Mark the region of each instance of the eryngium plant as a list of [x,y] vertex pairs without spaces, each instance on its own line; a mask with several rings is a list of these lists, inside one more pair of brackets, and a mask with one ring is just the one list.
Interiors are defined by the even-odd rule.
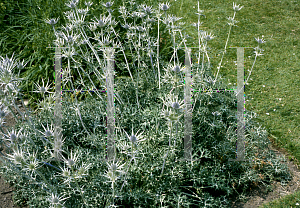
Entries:
[[[97,98],[88,97],[84,102],[78,103],[74,93],[75,103],[63,99],[62,106],[62,114],[63,142],[59,144],[55,143],[53,126],[54,122],[52,102],[37,115],[23,114],[14,100],[18,97],[17,79],[11,70],[17,66],[12,59],[1,57],[1,85],[3,89],[1,99],[1,122],[2,140],[8,149],[8,153],[2,158],[3,164],[1,171],[17,186],[16,201],[19,205],[25,198],[31,207],[203,207],[230,207],[230,198],[237,195],[242,199],[248,189],[261,184],[268,186],[273,179],[285,182],[291,178],[286,165],[281,163],[274,153],[268,151],[267,132],[251,123],[252,112],[246,111],[246,158],[251,159],[243,163],[235,162],[228,162],[228,158],[234,158],[236,135],[234,129],[236,107],[235,102],[236,97],[231,92],[217,93],[199,93],[194,97],[193,116],[193,158],[199,161],[183,161],[183,118],[185,111],[182,92],[184,67],[180,65],[173,35],[173,55],[170,59],[160,59],[159,50],[155,53],[143,54],[143,50],[149,50],[154,41],[150,37],[143,18],[154,18],[151,7],[141,6],[139,11],[133,11],[134,0],[128,12],[125,6],[119,8],[128,37],[128,41],[120,40],[114,28],[115,22],[112,18],[114,3],[108,2],[102,5],[107,9],[108,16],[97,18],[86,28],[84,19],[93,3],[85,1],[86,9],[77,8],[78,0],[72,0],[67,5],[72,10],[65,14],[70,21],[64,32],[55,30],[54,26],[57,19],[47,21],[53,27],[58,38],[56,42],[57,46],[69,46],[69,49],[63,49],[68,62],[66,76],[71,77],[73,67],[78,70],[78,75],[85,74],[86,79],[80,79],[79,83],[85,87],[96,87],[94,81],[105,87],[105,59],[98,54],[99,49],[104,50],[107,46],[118,46],[124,56],[125,66],[130,75],[130,79],[119,79],[115,82],[117,101],[115,105],[116,132],[115,137],[117,151],[116,160],[109,162],[105,161],[106,135],[106,100],[96,91]],[[210,71],[211,64],[203,63],[193,65],[193,88],[225,88],[221,81],[214,81]],[[178,31],[185,46],[185,40],[178,26],[174,26],[177,18],[167,15],[169,3],[158,5],[165,15],[162,21],[171,32]],[[8,128],[6,133],[3,125],[9,111],[19,121],[14,128]],[[199,47],[208,59],[205,47],[201,47],[200,38],[206,45],[211,36],[202,32],[199,38]],[[52,150],[57,147],[62,150],[63,161],[53,160]],[[38,91],[44,94],[48,92],[49,87],[37,85]],[[96,82],[85,72],[91,68],[96,75]],[[158,31],[162,14],[157,10]],[[72,89],[81,87],[69,79]],[[153,69],[153,74],[145,72],[148,66]],[[13,112],[12,107],[16,108],[22,120]],[[240,8],[233,4],[234,13]],[[164,68],[164,73],[160,74],[160,67]],[[85,68],[80,64],[86,60]],[[128,52],[132,61],[127,60]],[[127,19],[132,18],[132,26]],[[131,74],[132,67],[136,73]],[[176,134],[173,129],[176,123]],[[201,73],[197,70],[201,65]],[[87,79],[92,83],[88,86]],[[88,38],[93,33],[94,38]],[[77,61],[74,55],[79,55]],[[148,20],[148,24],[155,22]]]

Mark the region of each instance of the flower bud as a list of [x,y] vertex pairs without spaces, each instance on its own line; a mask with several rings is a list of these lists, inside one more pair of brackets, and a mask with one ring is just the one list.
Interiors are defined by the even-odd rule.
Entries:
[[123,27],[123,28],[128,29],[131,27],[127,24],[126,23]]
[[180,67],[177,65],[176,65],[173,70],[174,71],[177,73],[180,72]]
[[172,104],[172,107],[175,109],[179,109],[180,107],[179,103],[175,102]]
[[48,130],[45,132],[45,136],[48,137],[52,136],[52,132]]
[[13,133],[11,133],[10,138],[11,142],[14,142],[16,140],[17,136]]
[[133,143],[135,143],[137,140],[136,136],[134,135],[133,134],[130,138],[130,141]]
[[4,111],[0,111],[0,118],[4,118],[6,115]]
[[114,164],[111,166],[111,169],[114,173],[117,169],[117,166],[118,165]]
[[73,166],[75,164],[74,160],[70,159],[68,159],[68,164],[69,166]]
[[45,93],[46,90],[45,87],[41,87],[40,90],[41,93]]

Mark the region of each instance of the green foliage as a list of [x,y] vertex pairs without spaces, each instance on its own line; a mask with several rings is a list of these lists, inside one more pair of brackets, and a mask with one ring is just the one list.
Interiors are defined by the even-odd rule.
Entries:
[[[210,95],[202,92],[195,107],[193,115],[193,147],[194,159],[202,159],[193,163],[177,161],[183,157],[183,118],[180,122],[178,134],[173,135],[177,142],[173,152],[167,159],[164,177],[160,177],[164,153],[168,146],[169,127],[164,119],[158,116],[162,108],[163,103],[158,101],[161,94],[165,94],[166,87],[152,94],[153,84],[141,91],[140,101],[142,108],[138,111],[135,102],[135,93],[129,93],[132,85],[130,79],[125,82],[119,81],[115,84],[119,85],[118,93],[125,104],[115,103],[116,113],[116,134],[117,154],[120,162],[127,164],[125,170],[129,167],[125,188],[120,192],[120,188],[123,183],[123,179],[117,183],[117,195],[121,197],[116,199],[116,205],[127,207],[150,207],[165,206],[176,207],[179,199],[181,207],[202,207],[210,202],[210,207],[230,207],[230,197],[245,195],[250,189],[255,187],[259,184],[269,185],[272,180],[285,181],[292,180],[286,165],[280,162],[281,158],[276,158],[276,154],[268,149],[268,141],[265,132],[252,123],[249,117],[250,112],[246,111],[246,152],[246,157],[254,161],[238,162],[228,162],[228,159],[235,157],[235,140],[236,136],[233,127],[236,120],[229,117],[237,110],[234,104],[235,97],[230,92],[222,93],[214,92]],[[105,121],[106,102],[95,98],[88,98],[80,103],[81,117],[90,134],[86,133],[76,112],[74,103],[67,101],[63,101],[63,135],[67,152],[76,151],[81,153],[78,163],[84,162],[93,164],[87,177],[80,179],[78,183],[86,186],[85,193],[86,199],[91,207],[100,206],[104,208],[111,199],[111,186],[106,182],[106,178],[102,176],[106,169],[105,156],[105,146],[106,142]],[[125,154],[122,144],[128,143],[128,138],[120,131],[123,127],[129,133],[132,125],[134,133],[139,128],[144,129],[147,140],[138,145],[137,163],[129,166],[130,157]],[[27,198],[31,206],[48,206],[44,199],[45,193],[32,186],[25,186],[29,182],[25,180],[18,182],[17,203]],[[65,207],[72,207],[81,202],[81,198],[72,189],[62,185],[56,186],[72,197],[65,203]],[[44,131],[41,124],[45,126],[53,120],[53,113],[45,112],[34,118],[35,125],[40,131]],[[43,166],[40,171],[55,184],[64,181],[62,177],[53,178],[52,175],[60,173],[55,169],[48,166]],[[31,131],[32,138],[39,147],[43,146],[40,138],[33,136],[35,131]],[[30,129],[26,124],[20,124],[17,129],[23,128]],[[29,198],[31,191],[37,196],[34,200]],[[221,112],[221,116],[213,115],[214,112]],[[220,81],[218,87],[223,87]],[[201,119],[205,117],[205,122]],[[52,163],[56,167],[58,164]]]
[[[275,153],[268,149],[268,142],[266,131],[250,120],[251,111],[246,111],[247,120],[245,129],[246,157],[253,161],[247,162],[228,162],[228,159],[235,157],[235,145],[236,137],[235,128],[236,98],[232,92],[199,93],[193,114],[193,151],[195,159],[201,158],[201,162],[180,162],[175,159],[183,158],[183,117],[177,126],[176,133],[171,134],[169,125],[160,116],[163,104],[159,97],[168,93],[170,89],[170,84],[164,85],[161,90],[157,90],[157,80],[152,73],[152,69],[138,69],[135,59],[126,47],[126,55],[135,79],[139,71],[138,96],[141,109],[136,108],[136,88],[124,66],[124,58],[120,55],[116,56],[116,70],[119,76],[116,77],[116,91],[123,103],[116,101],[116,134],[117,152],[122,164],[126,162],[125,170],[129,170],[128,175],[117,182],[116,186],[117,196],[115,205],[126,207],[205,207],[230,207],[230,198],[238,197],[242,199],[250,190],[263,183],[269,191],[271,181],[276,180],[285,183],[290,180],[291,176],[286,165],[281,163],[284,159],[276,157]],[[51,27],[41,20],[48,18],[61,17],[57,26],[65,25],[62,12],[67,10],[64,1],[26,1],[3,1],[0,5],[0,10],[6,12],[0,16],[0,22],[4,29],[0,34],[1,54],[11,55],[14,50],[20,52],[17,57],[29,60],[28,68],[22,71],[23,77],[27,77],[27,81],[22,87],[26,92],[24,98],[28,97],[33,83],[43,78],[50,79],[50,84],[54,82],[53,70],[54,54],[52,49],[45,49],[48,45],[53,46],[54,35]],[[63,102],[63,136],[66,140],[64,146],[65,152],[76,151],[81,153],[78,163],[83,162],[93,164],[87,177],[78,180],[80,187],[84,186],[86,199],[90,207],[105,207],[111,202],[112,194],[111,184],[103,174],[107,170],[105,161],[106,133],[106,102],[94,98],[83,93],[80,97],[81,118],[76,112],[74,102],[66,98]],[[46,191],[35,185],[26,178],[16,177],[16,171],[1,167],[1,172],[8,176],[8,180],[16,185],[17,191],[14,201],[20,205],[25,199],[31,207],[46,207],[50,204],[45,200],[49,195]],[[61,192],[66,192],[70,197],[64,206],[69,207],[79,206],[83,203],[74,183],[69,187],[61,182],[65,180],[60,176],[54,176],[61,172],[56,169],[60,164],[56,162],[50,162],[54,167],[47,165],[42,166],[40,170],[45,177]],[[133,157],[126,152],[121,144],[129,144],[122,130],[130,133],[132,126],[134,133],[139,129],[145,131],[147,140],[138,145],[137,162],[129,160]],[[17,124],[16,129],[24,129],[36,144],[35,148],[24,139],[20,143],[30,151],[39,150],[38,159],[44,161],[49,155],[40,152],[51,147],[26,124]],[[160,48],[161,53],[160,60],[161,68],[166,66],[172,55],[172,41],[164,26],[160,25],[162,41]],[[36,128],[43,132],[41,124],[46,125],[54,121],[53,112],[42,111],[38,116],[33,119]],[[167,158],[164,175],[160,177],[164,154],[168,149],[168,138],[172,136],[172,143],[176,138],[176,144]],[[87,19],[94,16],[99,17],[104,11],[99,2],[93,1],[95,5]],[[119,23],[116,28],[121,39],[125,40],[125,32]],[[211,70],[205,65],[205,74],[207,78],[212,76]],[[184,51],[178,50],[180,62],[184,61]],[[157,25],[155,25],[151,36],[156,37]],[[219,82],[216,88],[225,88],[224,83]],[[81,63],[90,70],[93,66],[86,63]],[[144,58],[146,65],[150,66],[149,58]],[[124,1],[115,1],[115,5],[122,5]],[[123,180],[128,181],[120,192]],[[156,1],[147,1],[148,5],[156,4]],[[78,80],[79,74],[74,73],[74,80]],[[89,133],[82,127],[83,122],[87,128]],[[42,177],[37,176],[37,181],[42,181]],[[93,78],[95,85],[101,84]],[[206,83],[205,87],[209,88],[210,84]],[[82,0],[79,6],[84,7]],[[37,100],[38,95],[31,97]],[[152,60],[156,60],[155,53]],[[133,19],[127,22],[132,23]]]

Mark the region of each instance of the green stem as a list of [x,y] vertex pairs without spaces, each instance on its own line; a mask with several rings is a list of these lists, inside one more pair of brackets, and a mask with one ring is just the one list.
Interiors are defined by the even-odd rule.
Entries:
[[44,183],[48,185],[52,192],[54,192],[55,188],[54,186],[49,184],[46,179],[44,175],[40,172],[37,170],[35,170],[36,173],[40,176],[41,176],[44,182]]
[[[223,57],[226,52],[227,45],[229,38],[232,26],[231,24],[230,27],[227,40],[225,46],[225,48],[223,52],[221,60],[218,67],[218,71],[215,79],[213,85],[214,86],[216,82],[220,68],[222,63]],[[234,12],[233,21],[236,13],[236,12]]]
[[[82,193],[78,184],[77,180],[74,178],[76,185],[77,188],[80,192],[80,194],[83,200],[85,205],[88,207],[88,205]],[[74,172],[73,166],[72,165],[71,167],[73,174]]]
[[169,140],[169,147],[166,155],[165,156],[163,165],[161,175],[160,177],[162,177],[165,164],[165,161],[169,151],[171,142],[172,132],[172,121],[171,123],[170,137]]

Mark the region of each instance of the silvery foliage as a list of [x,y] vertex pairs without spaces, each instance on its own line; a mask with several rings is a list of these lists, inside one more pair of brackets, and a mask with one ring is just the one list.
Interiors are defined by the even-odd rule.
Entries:
[[[106,54],[107,48],[113,46],[123,53],[126,62],[123,66],[130,72],[130,78],[134,81],[132,74],[123,49],[123,44],[114,29],[117,23],[112,16],[114,2],[109,2],[101,4],[107,9],[108,16],[95,17],[92,22],[86,23],[85,19],[93,3],[85,1],[86,9],[78,9],[79,0],[72,0],[65,5],[71,9],[65,13],[69,23],[58,31],[54,28],[59,19],[49,19],[44,22],[51,25],[56,36],[55,45],[68,48],[62,48],[62,57],[68,59],[68,68],[63,73],[62,83],[70,82],[74,90],[77,86],[73,85],[71,78],[71,68],[80,69],[83,75],[86,70],[82,68],[81,61],[84,60],[92,65],[102,88],[106,88],[106,79],[107,75],[105,59],[111,59]],[[13,154],[9,154],[7,158],[24,171],[31,173],[31,179],[36,180],[37,175],[42,176],[42,188],[47,187],[49,194],[47,201],[53,207],[63,207],[68,197],[63,197],[75,191],[79,192],[83,203],[88,207],[87,198],[82,190],[87,187],[79,187],[80,182],[86,179],[93,164],[83,162],[83,152],[77,151],[73,155],[73,151],[69,152],[63,145],[63,141],[59,140],[59,144],[53,140],[54,129],[52,125],[50,129],[47,122],[47,130],[43,124],[43,132],[31,126],[35,131],[35,135],[41,139],[46,149],[43,153],[48,152],[47,144],[51,144],[53,148],[64,149],[67,155],[58,168],[50,163],[52,155],[37,158],[38,151],[31,153],[27,150],[22,149],[22,144],[27,138],[34,148],[35,143],[23,128],[17,132],[13,130],[4,135],[10,143],[9,147],[13,148]],[[132,45],[138,53],[133,55],[138,60],[139,68],[145,65],[139,52],[144,50],[149,52],[145,55],[150,58],[153,69],[159,69],[159,64],[155,63],[153,51],[150,44],[152,40],[149,34],[149,30],[156,17],[169,29],[171,35],[175,32],[179,32],[181,37],[181,44],[186,42],[187,37],[182,34],[180,28],[183,23],[174,24],[181,19],[166,13],[170,6],[167,2],[159,5],[159,9],[165,13],[164,18],[159,18],[163,15],[146,5],[140,5],[138,10],[131,13],[122,5],[119,9],[122,27],[127,30],[127,44]],[[143,155],[142,149],[145,142],[151,140],[137,131],[134,135],[133,128],[130,136],[125,132],[127,139],[116,144],[121,154],[131,157],[129,162],[114,161],[106,163],[107,170],[104,175],[100,171],[99,176],[104,176],[110,180],[106,182],[111,184],[112,196],[108,198],[113,207],[116,199],[128,182],[129,170],[133,159],[135,163],[131,168],[138,169],[144,157],[137,157],[138,153]],[[172,89],[167,95],[161,96],[163,103],[161,116],[169,122],[170,135],[168,150],[174,151],[175,145],[171,146],[172,128],[175,124],[181,124],[180,119],[186,111],[183,99],[179,99],[178,94],[171,91],[183,86],[183,75],[185,68],[175,61],[175,51],[174,56],[166,66],[162,78],[163,83],[172,85]],[[13,76],[12,69],[16,67],[20,69],[25,67],[24,63],[15,64],[13,58],[9,59],[1,57],[0,67],[1,73],[1,96],[0,119],[0,128],[4,122],[4,118],[9,114],[8,108],[12,105],[18,108],[13,102],[19,92],[17,87],[20,79]],[[46,178],[39,171],[43,164],[59,170],[56,177],[68,186],[58,188],[50,184]],[[199,20],[194,26],[198,27],[199,37],[203,44],[199,46],[198,64],[200,60],[200,52],[209,59],[206,48],[206,44],[215,37],[199,29]],[[192,83],[196,88],[205,83],[213,85],[217,82],[211,78],[203,78],[203,63],[202,72],[196,71],[193,75]],[[50,87],[42,79],[43,85],[36,84],[36,91],[44,95],[49,92]],[[141,25],[125,23],[128,17],[144,20]],[[86,88],[90,86],[96,89],[94,83],[87,85],[80,76],[79,84]],[[51,110],[54,106],[44,104],[40,105],[43,110]],[[202,150],[200,158],[209,157],[210,153],[206,150]],[[117,91],[116,94],[119,104],[124,104]],[[76,100],[76,112],[80,116],[80,108]],[[232,18],[227,18],[231,21],[228,25],[233,26],[236,21]],[[233,4],[234,13],[242,8]],[[221,116],[220,111],[211,113],[216,117]],[[256,56],[263,55],[256,51],[263,50],[257,47],[255,52]],[[198,6],[198,16],[204,16]],[[265,42],[260,38],[256,39],[259,44]],[[99,57],[99,51],[103,52],[104,59]],[[102,101],[103,96],[95,92]],[[87,34],[93,34],[93,37],[88,37]],[[134,0],[129,3],[134,5]],[[212,128],[216,126],[213,122]],[[165,160],[162,169],[164,170]],[[163,201],[160,194],[160,201]],[[89,134],[90,137],[96,136]]]

